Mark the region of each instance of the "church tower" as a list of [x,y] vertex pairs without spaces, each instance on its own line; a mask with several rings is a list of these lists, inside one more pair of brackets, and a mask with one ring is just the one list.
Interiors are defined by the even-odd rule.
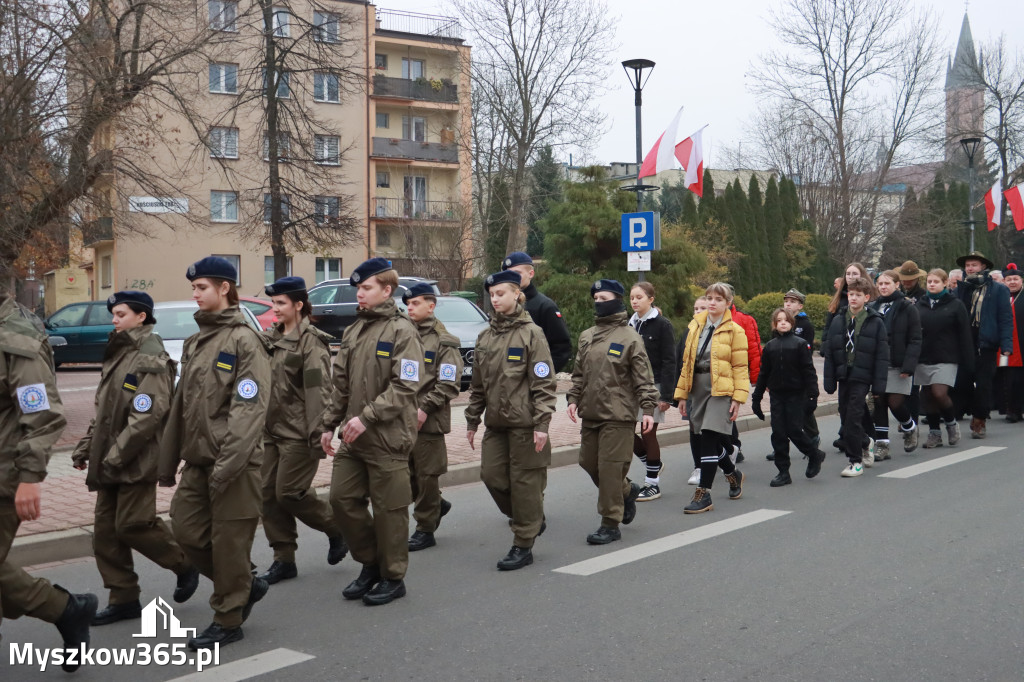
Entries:
[[[981,137],[984,129],[984,89],[978,80],[979,66],[978,57],[975,50],[968,17],[965,12],[955,54],[952,60],[948,60],[945,85],[946,108],[945,143],[945,162],[962,166],[965,162],[959,141],[963,137]],[[979,148],[978,160],[984,158],[984,142]]]

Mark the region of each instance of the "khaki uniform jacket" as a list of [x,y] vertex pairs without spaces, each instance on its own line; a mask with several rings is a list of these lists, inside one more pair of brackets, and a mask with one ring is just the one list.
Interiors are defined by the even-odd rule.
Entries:
[[320,445],[320,419],[330,395],[330,355],[328,341],[332,338],[311,325],[306,317],[286,336],[280,323],[262,334],[272,347],[270,360],[272,373],[269,408],[266,423],[266,436],[284,440],[302,441],[309,444],[315,456],[322,458],[326,457]]
[[451,416],[450,401],[458,396],[460,389],[463,365],[461,356],[459,339],[448,332],[442,322],[433,317],[416,324],[424,354],[424,376],[417,398],[418,407],[428,415],[419,432],[434,434],[448,434],[451,428]]
[[653,381],[653,374],[643,340],[629,324],[625,311],[597,319],[596,325],[581,333],[572,378],[574,382],[567,396],[568,404],[577,404],[577,412],[582,419],[590,421],[614,421],[635,423],[640,408],[644,415],[652,416],[658,400],[658,393]]
[[356,322],[345,330],[338,353],[334,360],[331,397],[322,417],[321,431],[332,431],[355,416],[359,417],[366,430],[350,447],[407,455],[415,443],[417,431],[416,397],[424,378],[423,351],[417,331],[411,321],[399,311],[393,297],[372,309],[359,309]]
[[196,312],[195,317],[201,330],[185,341],[181,362],[181,376],[172,400],[171,412],[164,432],[158,476],[162,484],[173,482],[178,465],[181,460],[198,467],[212,467],[209,477],[209,486],[214,494],[235,480],[251,464],[261,464],[266,414],[269,403],[271,370],[267,350],[260,334],[247,325],[237,305],[218,312]]
[[145,325],[121,332],[112,332],[108,341],[99,385],[95,399],[95,415],[85,437],[79,442],[71,457],[75,463],[88,463],[86,482],[91,491],[114,484],[156,483],[161,440],[174,388],[175,363],[168,355],[159,336],[153,333],[153,325]]
[[556,381],[549,347],[542,330],[533,322],[520,303],[512,316],[492,315],[489,328],[481,332],[476,343],[470,402],[465,412],[468,431],[477,431],[483,414],[486,427],[503,428],[529,428],[537,432],[547,432],[556,404]]
[[[746,403],[750,390],[750,379],[748,369],[747,338],[744,329],[732,320],[731,312],[727,310],[721,322],[714,330],[710,346],[711,392],[712,396],[727,396],[740,403]],[[700,335],[707,319],[707,312],[700,312],[689,322],[681,372],[674,395],[675,400],[686,400],[692,390],[694,373],[694,368]]]
[[59,439],[66,424],[62,403],[56,388],[52,351],[46,336],[33,324],[34,316],[7,295],[0,295],[0,499],[13,500],[19,483],[39,483],[45,479],[47,465],[53,446]]

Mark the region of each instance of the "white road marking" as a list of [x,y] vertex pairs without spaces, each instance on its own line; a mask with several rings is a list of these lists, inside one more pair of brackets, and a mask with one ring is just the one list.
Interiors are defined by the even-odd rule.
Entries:
[[965,461],[1004,450],[1007,447],[977,447],[968,450],[885,473],[878,476],[880,478],[886,478],[905,479]]
[[588,576],[626,564],[724,534],[786,515],[792,512],[778,510],[762,509],[728,519],[671,535],[556,569],[553,571],[582,576]]
[[208,668],[203,671],[176,678],[167,682],[208,682],[212,680],[219,682],[239,682],[315,658],[315,656],[284,648],[279,648],[235,661]]
[[73,392],[90,391],[96,391],[98,388],[98,384],[97,386],[81,387],[57,389],[59,393],[62,394]]

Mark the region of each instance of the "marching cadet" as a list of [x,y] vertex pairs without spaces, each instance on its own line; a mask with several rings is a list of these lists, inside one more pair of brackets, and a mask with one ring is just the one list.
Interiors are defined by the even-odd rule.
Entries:
[[198,587],[199,570],[190,562],[162,519],[156,515],[156,481],[161,438],[174,388],[175,366],[154,329],[153,299],[141,291],[121,291],[109,296],[107,303],[114,328],[107,343],[101,376],[95,399],[95,416],[72,456],[74,467],[87,470],[86,485],[96,494],[93,546],[97,567],[109,592],[109,605],[95,615],[92,624],[98,626],[141,617],[140,588],[132,557],[133,549],[178,576],[173,601],[180,603],[189,599]]
[[489,327],[480,333],[476,344],[470,402],[466,409],[467,437],[472,449],[482,414],[487,428],[481,444],[481,477],[501,512],[509,517],[514,539],[511,549],[497,564],[499,571],[517,570],[533,563],[532,548],[535,540],[545,529],[543,498],[551,456],[548,428],[556,402],[556,385],[549,348],[542,332],[524,308],[525,297],[520,288],[520,275],[514,269],[488,275],[485,283],[494,311]]
[[251,574],[250,553],[261,508],[260,475],[266,414],[269,401],[271,372],[267,350],[259,333],[249,327],[239,309],[236,268],[223,257],[209,256],[188,267],[187,274],[199,309],[194,316],[201,330],[184,342],[179,383],[172,399],[170,416],[164,433],[158,477],[160,486],[174,486],[178,463],[186,461],[170,508],[175,537],[200,572],[214,582],[210,603],[214,611],[213,623],[187,644],[193,650],[231,643],[243,639],[242,625],[254,605],[268,592],[267,582]]
[[590,291],[595,303],[596,325],[581,333],[573,374],[573,384],[567,396],[569,418],[576,424],[578,415],[582,419],[579,464],[588,473],[598,489],[598,510],[602,518],[600,527],[585,538],[589,544],[602,545],[621,539],[620,524],[628,525],[633,521],[641,488],[627,478],[632,456],[637,413],[642,410],[642,433],[652,431],[659,395],[643,340],[629,324],[623,301],[625,289],[617,280],[601,279],[593,284]]
[[[12,619],[27,615],[55,624],[62,637],[65,650],[79,651],[90,643],[89,627],[99,604],[94,594],[72,594],[42,578],[35,578],[9,561],[8,555],[21,522],[39,519],[41,510],[41,483],[46,475],[46,468],[53,445],[58,441],[66,424],[61,401],[56,388],[52,351],[45,334],[37,328],[38,322],[29,311],[15,302],[7,292],[0,292],[0,471],[0,621],[5,616]],[[62,669],[69,673],[77,670],[80,662],[62,657]]]
[[408,541],[409,552],[421,550],[437,545],[434,534],[442,517],[450,510],[452,504],[442,498],[438,483],[439,477],[447,471],[447,455],[445,435],[450,432],[451,422],[450,401],[458,396],[463,367],[459,339],[448,332],[442,322],[433,317],[437,300],[430,285],[418,282],[403,297],[408,316],[416,326],[424,351],[424,372],[418,396],[417,421],[419,432],[409,460],[416,529]]
[[[409,506],[411,499],[408,459],[416,438],[416,397],[421,384],[423,350],[416,329],[395,303],[393,295],[399,284],[398,274],[384,258],[373,258],[362,263],[352,274],[349,281],[357,287],[358,320],[346,329],[333,368],[333,391],[323,414],[321,444],[327,454],[334,456],[333,433],[340,425],[341,444],[334,459],[330,495],[331,505],[355,560],[364,565],[359,576],[342,590],[343,597],[372,606],[386,604],[407,594],[404,579],[408,565]],[[367,508],[372,503],[373,515]]]
[[277,323],[263,335],[272,346],[271,359],[272,380],[266,424],[262,470],[263,527],[275,558],[268,570],[259,577],[271,584],[298,576],[295,555],[297,547],[296,517],[308,526],[327,535],[329,544],[327,562],[335,566],[346,556],[347,549],[329,503],[318,498],[311,486],[320,462],[326,456],[320,444],[320,418],[330,390],[330,355],[328,342],[331,337],[310,324],[311,309],[304,279],[300,277],[283,277],[264,289],[271,298]]
[[560,372],[567,365],[572,353],[570,336],[564,319],[558,307],[553,300],[539,291],[533,281],[535,274],[534,264],[531,257],[523,251],[509,253],[502,264],[502,270],[514,270],[521,276],[521,288],[525,298],[524,306],[533,321],[542,331],[548,344],[553,360],[554,372]]

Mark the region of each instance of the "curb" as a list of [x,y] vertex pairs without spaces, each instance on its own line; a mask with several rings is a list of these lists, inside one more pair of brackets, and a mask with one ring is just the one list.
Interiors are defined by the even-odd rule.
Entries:
[[[30,566],[70,560],[93,555],[93,526],[80,527],[16,537],[7,558],[16,566]],[[480,461],[451,465],[446,473],[440,479],[441,488],[480,482]],[[579,444],[553,448],[550,468],[578,465]],[[689,442],[689,428],[685,426],[658,432],[660,442],[663,447],[680,445]],[[768,421],[762,422],[753,415],[747,415],[736,420],[739,433],[768,428]],[[814,414],[819,417],[838,414],[838,402],[820,403]],[[317,494],[326,494],[329,490],[328,485],[317,489]],[[168,520],[168,514],[160,514],[161,519]]]

